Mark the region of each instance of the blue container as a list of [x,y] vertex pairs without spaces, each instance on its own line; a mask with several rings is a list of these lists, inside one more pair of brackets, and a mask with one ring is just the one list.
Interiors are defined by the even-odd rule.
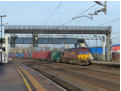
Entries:
[[21,54],[19,53],[18,52],[17,57],[21,57],[19,55]]
[[28,55],[28,58],[32,58],[32,54],[30,52]]
[[24,53],[23,54],[22,52],[21,57],[24,58]]
[[15,53],[15,57],[17,57],[17,53]]
[[18,57],[20,57],[18,52],[17,58]]
[[17,57],[24,58],[24,54],[23,53],[19,53],[18,52]]
[[[98,48],[94,47],[93,48],[89,48],[93,54],[96,54],[96,51],[98,55],[102,55],[103,53],[103,48],[101,47],[96,47]],[[105,49],[105,54],[106,52],[106,47]]]
[[18,52],[17,57],[19,57],[19,53]]
[[9,57],[12,57],[12,55],[13,54],[9,53]]

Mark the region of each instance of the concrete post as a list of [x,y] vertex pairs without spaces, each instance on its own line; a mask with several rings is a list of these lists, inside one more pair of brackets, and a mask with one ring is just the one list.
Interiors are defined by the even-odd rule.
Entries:
[[103,60],[105,60],[105,36],[103,36]]
[[107,53],[106,58],[108,61],[109,61],[113,60],[111,58],[111,34],[107,34],[106,37],[106,55]]
[[5,56],[5,62],[3,63],[8,63],[8,52],[9,54],[8,47],[8,34],[6,32],[5,37],[5,49],[6,47]]

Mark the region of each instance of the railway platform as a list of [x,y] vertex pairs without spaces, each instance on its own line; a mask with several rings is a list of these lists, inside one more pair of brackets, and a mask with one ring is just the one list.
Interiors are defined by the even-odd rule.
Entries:
[[17,71],[15,67],[16,66],[10,63],[6,64],[1,64],[0,67],[0,91],[27,91],[27,89],[21,77]]
[[107,66],[116,67],[120,67],[120,62],[108,62],[96,61],[91,61],[92,64],[97,65]]
[[66,90],[57,84],[47,78],[36,71],[22,64],[8,63],[9,64],[4,64],[0,65],[0,91],[66,91]]

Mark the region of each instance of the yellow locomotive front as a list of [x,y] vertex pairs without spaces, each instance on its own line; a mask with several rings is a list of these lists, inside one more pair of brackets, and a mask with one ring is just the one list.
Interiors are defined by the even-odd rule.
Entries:
[[84,61],[88,61],[90,58],[90,51],[88,49],[84,48],[84,49],[79,50],[77,56],[78,60]]

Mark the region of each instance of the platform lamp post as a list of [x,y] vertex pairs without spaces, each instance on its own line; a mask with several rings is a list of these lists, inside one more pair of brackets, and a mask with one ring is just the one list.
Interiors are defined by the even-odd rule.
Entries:
[[[0,15],[1,21],[1,32],[0,30],[1,34],[1,41],[2,39],[2,25],[3,27],[2,22],[2,18],[8,16],[6,15]],[[2,62],[2,41],[1,43],[1,64]]]

